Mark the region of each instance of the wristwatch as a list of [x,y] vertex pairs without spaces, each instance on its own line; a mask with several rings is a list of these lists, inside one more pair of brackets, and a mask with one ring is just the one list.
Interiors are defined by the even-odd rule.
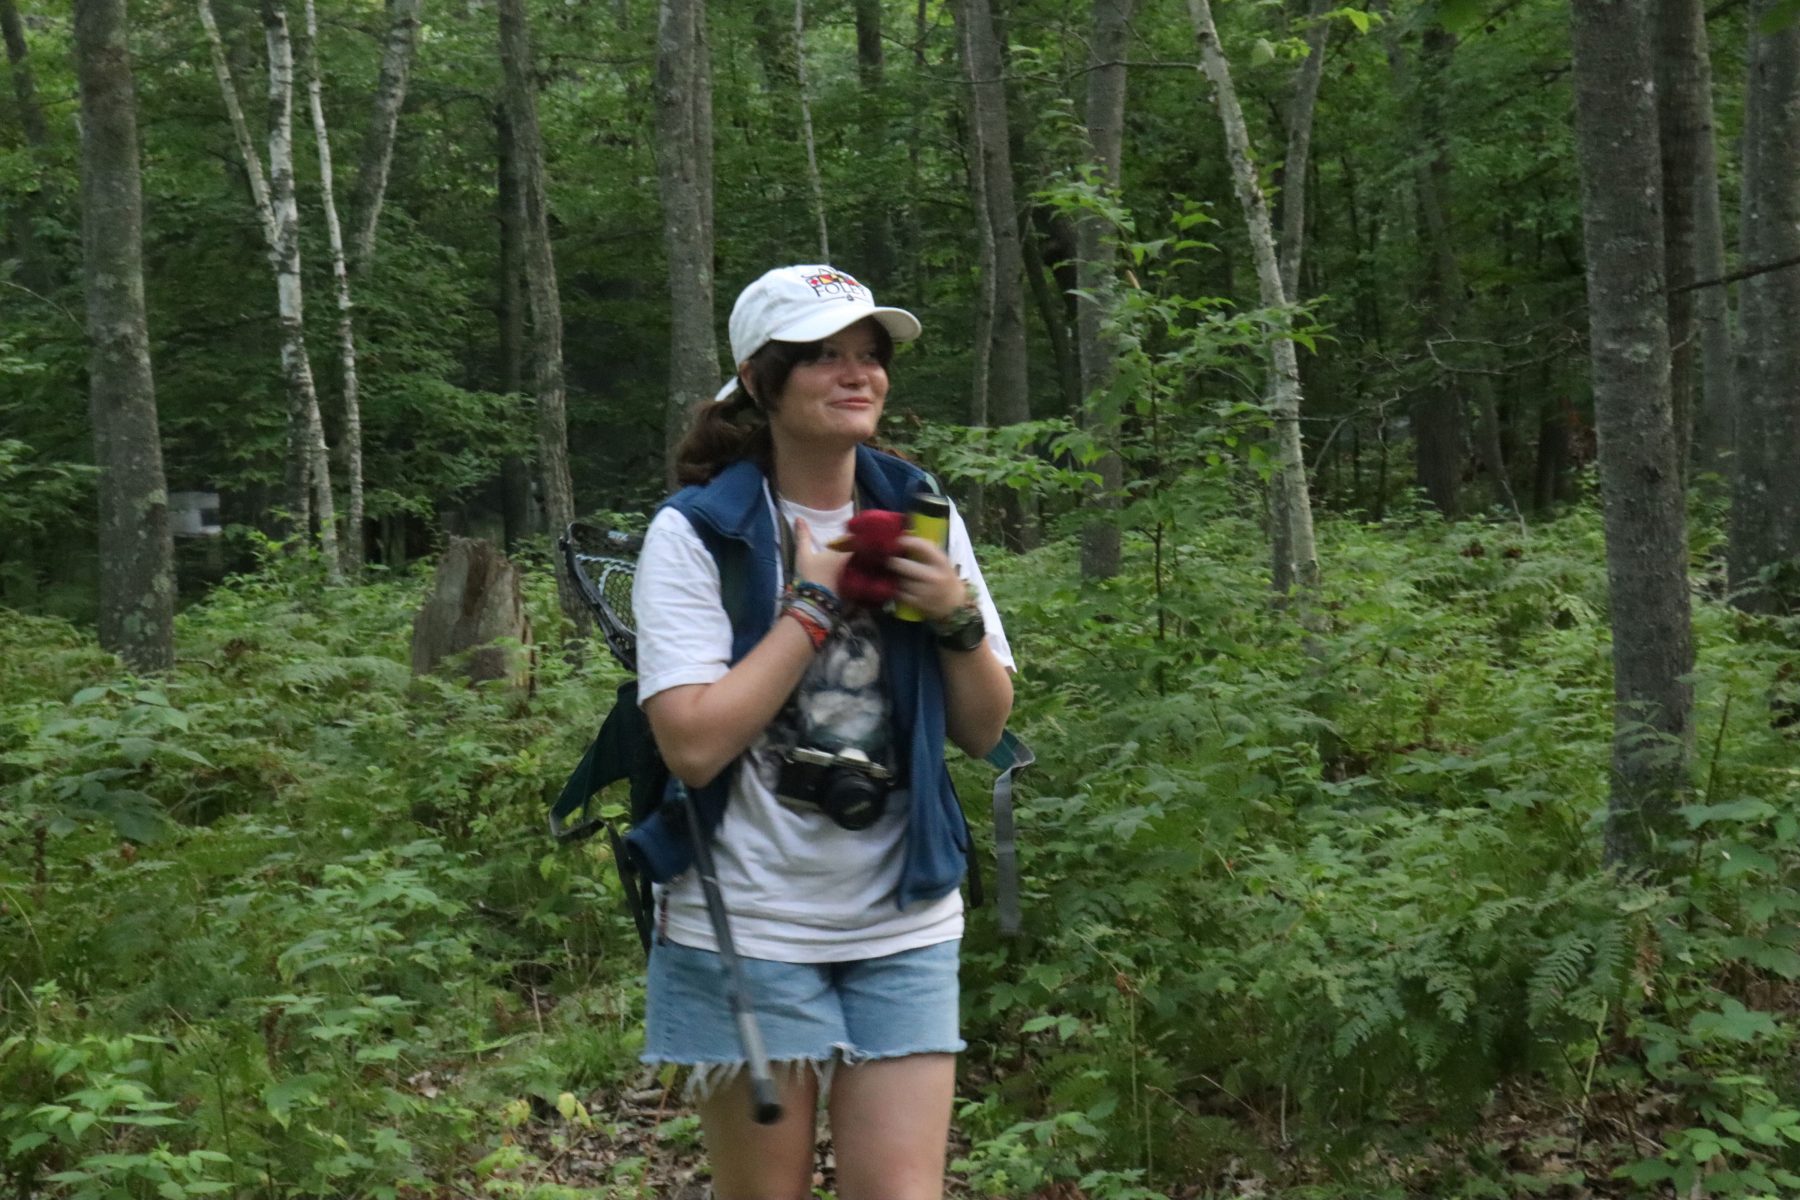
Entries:
[[985,641],[985,623],[980,610],[975,602],[969,600],[941,619],[928,622],[939,646],[952,651],[964,652],[973,651]]

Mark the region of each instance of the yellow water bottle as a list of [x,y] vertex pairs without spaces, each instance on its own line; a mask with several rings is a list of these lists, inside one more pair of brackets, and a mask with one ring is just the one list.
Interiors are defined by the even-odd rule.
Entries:
[[[908,514],[908,533],[934,543],[941,549],[947,549],[951,507],[948,499],[937,493],[919,492],[912,498]],[[896,603],[893,611],[896,618],[914,622],[924,621],[926,615],[910,605]]]

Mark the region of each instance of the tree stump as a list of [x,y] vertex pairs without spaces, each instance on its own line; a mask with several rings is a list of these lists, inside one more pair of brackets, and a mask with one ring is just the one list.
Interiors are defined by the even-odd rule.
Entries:
[[412,671],[417,676],[435,671],[446,657],[468,653],[464,668],[471,683],[507,678],[515,688],[528,688],[531,681],[531,625],[524,609],[518,571],[500,551],[487,541],[453,538],[438,564],[431,593],[415,618],[411,650]]

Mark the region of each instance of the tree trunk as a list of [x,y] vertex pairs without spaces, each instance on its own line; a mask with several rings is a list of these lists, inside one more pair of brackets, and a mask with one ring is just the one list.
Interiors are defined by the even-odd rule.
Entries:
[[1687,585],[1684,499],[1677,470],[1670,390],[1658,137],[1647,0],[1573,0],[1576,131],[1586,252],[1592,380],[1598,433],[1612,628],[1615,702],[1611,797],[1605,852],[1609,863],[1644,863],[1668,824],[1685,783],[1691,739],[1693,646]]
[[344,572],[352,578],[360,576],[364,562],[364,521],[365,513],[359,388],[352,299],[343,238],[335,199],[333,165],[322,95],[322,85],[317,52],[317,20],[314,0],[304,0],[308,94],[320,172],[320,190],[332,263],[337,310],[344,421],[342,447],[349,506],[341,559]]
[[[1698,122],[1692,167],[1695,177],[1695,275],[1701,279],[1719,279],[1727,273],[1720,196],[1710,59],[1704,15],[1699,5],[1681,0],[1690,20],[1688,51],[1693,63],[1691,119]],[[1721,285],[1698,290],[1697,303],[1702,362],[1702,402],[1696,415],[1693,435],[1699,442],[1699,454],[1691,457],[1712,470],[1725,471],[1732,443],[1732,423],[1736,405],[1734,381],[1735,362],[1728,287]]]
[[[962,33],[965,72],[973,87],[978,146],[985,187],[986,215],[994,242],[994,319],[988,393],[990,419],[996,425],[1016,424],[1030,418],[1028,364],[1024,307],[1023,255],[1012,171],[1009,125],[1000,51],[988,0],[959,0],[952,8]],[[1029,506],[1015,493],[1006,498],[1006,534],[1015,547],[1035,546],[1038,534],[1028,515]]]
[[[1275,431],[1276,450],[1269,494],[1272,519],[1272,582],[1277,594],[1285,594],[1295,587],[1310,588],[1320,579],[1300,427],[1302,401],[1295,344],[1289,336],[1277,335],[1271,344],[1272,376],[1267,394]],[[1285,309],[1287,301],[1280,274],[1268,205],[1258,179],[1244,119],[1217,33],[1208,0],[1188,0],[1205,74],[1211,85],[1225,135],[1236,194],[1246,219],[1262,305],[1271,310]]]
[[0,35],[4,41],[9,63],[18,114],[27,144],[35,149],[40,149],[48,144],[48,128],[37,96],[34,75],[30,65],[27,43],[15,0],[0,0]]
[[[995,243],[989,213],[978,120],[972,91],[967,104],[968,150],[964,157],[978,243],[976,308],[972,342],[972,360],[967,419],[971,427],[982,428],[991,424],[990,383],[996,298],[995,287]],[[988,535],[990,518],[985,491],[979,483],[967,500],[965,518],[974,537]],[[959,57],[968,61],[968,25],[965,21],[959,30]]]
[[1064,410],[1071,414],[1080,413],[1082,405],[1082,390],[1079,354],[1070,330],[1069,295],[1051,290],[1056,275],[1045,263],[1042,236],[1030,220],[1021,223],[1022,247],[1025,275],[1033,304],[1037,307],[1050,344]]
[[516,689],[530,686],[532,629],[524,607],[519,570],[487,542],[453,537],[435,572],[432,590],[414,620],[410,662],[414,676],[433,672],[448,657],[468,653],[466,672],[471,683],[505,679]]
[[[562,350],[562,321],[550,232],[545,166],[532,80],[531,52],[523,0],[500,0],[498,7],[501,57],[508,114],[515,136],[515,160],[525,216],[525,275],[531,330],[531,367],[537,403],[537,435],[538,467],[550,529],[559,534],[575,517],[568,454]],[[591,623],[561,556],[554,556],[560,606],[578,635],[584,635]]]
[[[1082,419],[1104,452],[1094,465],[1100,480],[1090,504],[1102,514],[1082,529],[1080,564],[1083,579],[1107,579],[1120,569],[1122,533],[1118,522],[1124,473],[1118,443],[1121,418],[1119,400],[1112,394],[1119,348],[1117,339],[1105,325],[1117,306],[1117,252],[1106,215],[1088,210],[1078,218],[1076,227],[1078,284],[1077,323],[1083,398]],[[1125,54],[1133,0],[1094,0],[1086,104],[1087,153],[1095,173],[1093,181],[1111,197],[1120,185],[1126,79]]]
[[[1453,304],[1435,231],[1443,227],[1442,205],[1438,202],[1437,179],[1449,171],[1441,142],[1443,125],[1436,72],[1440,65],[1442,41],[1426,36],[1425,81],[1415,84],[1401,39],[1401,29],[1384,1],[1376,5],[1388,23],[1385,44],[1394,94],[1415,117],[1409,132],[1414,141],[1434,150],[1415,164],[1413,183],[1425,268],[1417,303],[1422,315],[1422,335],[1429,341],[1447,337],[1454,327],[1447,320],[1446,309]],[[1448,520],[1461,515],[1460,489],[1463,433],[1463,400],[1458,377],[1442,371],[1439,387],[1423,389],[1410,405],[1416,480],[1429,502]]]
[[421,0],[387,0],[388,27],[369,130],[363,144],[352,207],[357,223],[352,242],[352,263],[359,274],[367,271],[374,257],[377,226],[389,176],[398,117],[403,106],[418,29]]
[[289,398],[290,489],[303,489],[310,478],[322,553],[330,577],[339,577],[334,504],[322,422],[305,337],[298,210],[293,165],[292,120],[294,65],[286,12],[281,0],[263,0],[262,11],[268,59],[270,228],[274,236],[270,254],[276,273],[279,324],[282,334],[282,362]]
[[173,664],[172,627],[175,585],[170,527],[145,311],[141,253],[141,198],[135,98],[126,34],[125,0],[77,0],[74,11],[77,74],[80,87],[82,236],[89,353],[89,397],[99,475],[100,643],[140,672],[162,671]]
[[1744,265],[1789,263],[1780,269],[1761,271],[1744,280],[1740,293],[1743,369],[1739,377],[1730,531],[1729,576],[1735,604],[1749,612],[1793,612],[1800,603],[1800,423],[1800,340],[1793,325],[1800,310],[1800,26],[1789,20],[1770,32],[1780,0],[1753,0],[1748,61],[1742,234]]
[[50,206],[46,197],[49,176],[45,169],[48,153],[48,129],[38,97],[24,29],[14,0],[0,0],[0,35],[4,41],[11,74],[16,108],[24,135],[38,166],[38,180],[27,184],[14,213],[0,213],[19,253],[22,279],[34,290],[48,290],[55,281],[49,254],[36,235],[35,224]]
[[[884,163],[891,151],[885,76],[885,57],[882,41],[883,22],[881,0],[854,0],[858,70],[861,102],[859,130],[863,156],[868,164]],[[899,282],[895,275],[894,235],[896,204],[887,191],[886,181],[892,178],[883,171],[870,170],[861,205],[861,250],[856,268],[885,291],[898,292]]]
[[1694,425],[1695,366],[1697,351],[1698,294],[1683,287],[1697,279],[1699,193],[1704,187],[1714,189],[1716,214],[1716,180],[1700,177],[1701,140],[1711,141],[1711,97],[1701,90],[1706,42],[1704,9],[1699,0],[1658,0],[1654,7],[1656,72],[1666,274],[1669,284],[1668,329],[1671,351],[1671,402],[1676,439],[1678,468],[1685,477],[1690,461],[1689,447]]
[[[524,392],[524,298],[522,292],[524,210],[518,182],[515,141],[503,103],[494,112],[498,148],[497,215],[500,234],[497,291],[497,316],[501,391],[510,397]],[[531,516],[531,475],[529,462],[518,455],[505,456],[501,468],[502,515],[506,553],[514,553],[521,539],[535,531]]]
[[671,491],[676,485],[676,449],[697,406],[710,402],[721,380],[714,330],[713,225],[711,174],[710,68],[705,26],[705,8],[701,0],[660,0],[656,84],[658,162],[671,302],[670,383],[665,420],[665,483]]
[[829,263],[831,258],[824,191],[817,156],[806,70],[804,0],[795,0],[793,22],[793,46],[795,73],[810,187],[818,229],[820,263]]
[[1310,144],[1329,26],[1324,16],[1328,8],[1327,0],[1311,0],[1305,39],[1309,53],[1296,72],[1294,92],[1287,111],[1288,139],[1282,174],[1280,262],[1284,292],[1291,303],[1300,300],[1300,267],[1305,252],[1307,185],[1310,163]]

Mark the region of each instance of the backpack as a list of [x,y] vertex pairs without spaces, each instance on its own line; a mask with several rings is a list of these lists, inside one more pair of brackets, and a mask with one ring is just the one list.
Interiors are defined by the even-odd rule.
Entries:
[[[626,904],[645,951],[649,952],[654,928],[652,882],[603,806],[596,808],[594,801],[603,790],[619,782],[627,783],[626,827],[635,827],[663,806],[672,781],[637,698],[637,679],[623,681],[591,744],[549,808],[549,832],[560,844],[576,843],[605,831]],[[574,522],[558,541],[572,580],[594,614],[611,653],[627,671],[636,672],[636,638],[630,596],[642,537]],[[1016,936],[1021,926],[1013,800],[1015,774],[1036,762],[1026,744],[1008,729],[985,760],[999,771],[992,794],[996,857],[997,906],[1002,933]],[[724,607],[735,618],[747,599],[745,573],[728,554],[718,559]],[[968,880],[971,906],[983,904],[981,879],[971,841]]]

